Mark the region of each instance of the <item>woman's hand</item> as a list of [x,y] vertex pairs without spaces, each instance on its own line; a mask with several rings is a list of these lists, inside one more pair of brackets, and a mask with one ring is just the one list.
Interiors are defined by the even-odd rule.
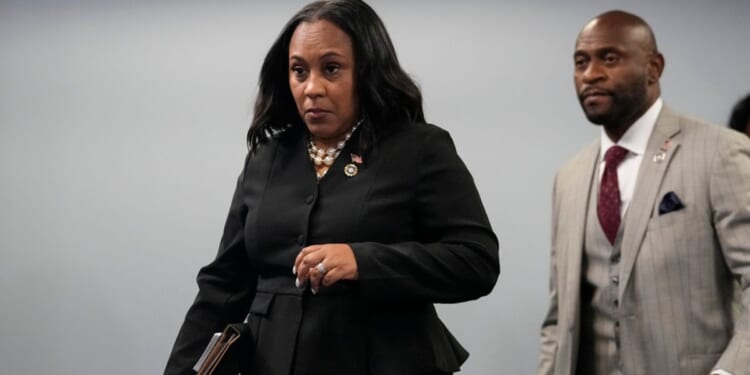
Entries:
[[352,248],[346,244],[322,244],[320,245],[314,245],[303,248],[296,258],[293,271],[297,276],[297,287],[302,288],[308,280],[310,283],[311,289],[314,294],[319,290],[321,284],[327,287],[341,280],[354,280],[358,279],[358,270],[356,260],[354,256]]

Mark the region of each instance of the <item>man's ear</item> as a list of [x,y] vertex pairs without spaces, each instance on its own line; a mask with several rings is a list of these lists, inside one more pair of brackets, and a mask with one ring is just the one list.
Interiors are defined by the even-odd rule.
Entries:
[[654,52],[649,56],[648,65],[648,83],[653,84],[658,82],[662,74],[665,65],[665,61],[663,55],[658,52]]

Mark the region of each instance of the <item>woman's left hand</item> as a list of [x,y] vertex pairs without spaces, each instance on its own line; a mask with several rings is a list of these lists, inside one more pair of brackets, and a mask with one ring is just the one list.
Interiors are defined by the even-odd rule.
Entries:
[[319,245],[313,245],[303,248],[296,258],[293,270],[297,276],[297,286],[302,288],[308,280],[313,293],[317,293],[321,284],[327,287],[341,280],[354,280],[358,279],[358,270],[355,256],[351,247],[346,244],[323,244]]

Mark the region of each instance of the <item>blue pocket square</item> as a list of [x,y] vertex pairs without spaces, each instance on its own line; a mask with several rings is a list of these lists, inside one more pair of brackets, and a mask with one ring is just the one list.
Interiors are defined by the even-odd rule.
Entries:
[[666,193],[662,199],[659,206],[659,215],[661,215],[676,211],[685,208],[679,198],[674,192],[670,191],[671,192]]

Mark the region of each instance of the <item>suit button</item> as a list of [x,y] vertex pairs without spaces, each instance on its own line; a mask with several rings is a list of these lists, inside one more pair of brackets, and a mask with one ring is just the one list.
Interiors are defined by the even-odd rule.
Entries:
[[297,243],[301,246],[304,245],[305,241],[305,237],[302,233],[301,235],[299,235],[297,239]]
[[618,308],[619,306],[619,301],[620,300],[616,299],[615,298],[614,303],[615,308]]
[[619,284],[619,276],[612,276],[611,279],[612,284],[616,286]]
[[614,254],[611,257],[611,262],[614,263],[619,263],[620,259],[620,254],[619,252]]
[[313,203],[315,197],[313,196],[315,195],[310,195],[305,198],[305,203],[309,205],[309,204]]
[[619,330],[620,326],[620,322],[619,321],[615,321],[615,329],[618,330]]

